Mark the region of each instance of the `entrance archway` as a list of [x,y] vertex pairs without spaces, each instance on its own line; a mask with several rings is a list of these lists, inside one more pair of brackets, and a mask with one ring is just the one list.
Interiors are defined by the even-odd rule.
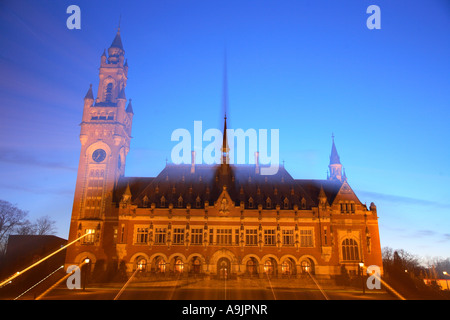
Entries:
[[229,259],[225,257],[223,257],[219,259],[217,263],[217,267],[219,279],[223,279],[224,280],[228,279],[229,275],[231,271],[231,263]]

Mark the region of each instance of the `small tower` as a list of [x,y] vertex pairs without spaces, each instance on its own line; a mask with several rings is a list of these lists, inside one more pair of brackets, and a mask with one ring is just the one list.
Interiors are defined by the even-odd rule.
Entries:
[[332,146],[329,165],[330,175],[328,178],[328,180],[340,181],[341,182],[343,181],[342,168],[342,164],[340,163],[340,159],[335,145],[334,138],[334,134],[332,134]]

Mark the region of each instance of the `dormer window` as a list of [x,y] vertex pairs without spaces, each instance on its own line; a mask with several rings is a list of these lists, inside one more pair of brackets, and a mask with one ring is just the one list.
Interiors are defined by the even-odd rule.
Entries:
[[289,209],[289,199],[288,201],[287,196],[284,200],[284,209]]
[[180,196],[178,199],[178,207],[180,207],[180,209],[183,205],[183,198]]
[[269,198],[267,198],[266,203],[266,207],[267,209],[271,209],[271,199]]
[[305,198],[302,198],[301,203],[301,209],[306,209],[306,202]]
[[201,206],[201,200],[199,196],[197,196],[196,201],[196,208],[200,208]]
[[166,205],[166,200],[164,196],[162,196],[160,200],[160,203],[161,207],[165,207]]
[[254,202],[252,197],[250,197],[248,202],[248,206],[249,208],[253,208],[254,206]]

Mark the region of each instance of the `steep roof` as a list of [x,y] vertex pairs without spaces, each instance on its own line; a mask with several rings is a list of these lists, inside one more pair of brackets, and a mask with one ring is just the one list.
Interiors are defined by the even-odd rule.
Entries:
[[211,206],[217,200],[225,185],[232,200],[238,205],[243,201],[248,209],[250,197],[253,201],[253,208],[257,208],[260,203],[265,209],[267,200],[270,199],[272,209],[277,205],[283,208],[286,198],[290,209],[296,204],[300,209],[303,203],[306,209],[318,205],[321,187],[327,197],[328,203],[332,203],[338,192],[342,183],[338,181],[320,180],[304,180],[294,179],[282,165],[276,175],[261,175],[255,172],[255,165],[230,165],[230,173],[225,176],[221,174],[220,165],[195,165],[195,171],[191,171],[191,165],[182,164],[178,165],[168,164],[155,178],[121,178],[115,193],[115,202],[119,202],[127,187],[129,185],[132,196],[132,202],[140,206],[145,206],[154,203],[158,207],[163,196],[167,204],[172,203],[174,207],[178,207],[178,201],[181,197],[184,207],[189,203],[194,206],[199,198],[202,208],[207,200]]

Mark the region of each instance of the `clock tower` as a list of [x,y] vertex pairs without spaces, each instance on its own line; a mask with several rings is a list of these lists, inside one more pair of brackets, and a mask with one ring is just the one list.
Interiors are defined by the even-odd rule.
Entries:
[[74,199],[69,237],[70,242],[87,233],[90,234],[68,248],[66,264],[75,264],[85,258],[90,258],[93,263],[100,259],[108,262],[115,259],[115,236],[117,232],[117,215],[112,207],[113,192],[120,177],[124,175],[126,159],[130,147],[131,131],[133,116],[131,98],[127,104],[125,92],[127,82],[128,66],[127,62],[124,58],[124,52],[119,28],[111,46],[103,52],[100,63],[98,92],[95,100],[91,85],[84,99],[84,103],[80,134],[81,150]]

